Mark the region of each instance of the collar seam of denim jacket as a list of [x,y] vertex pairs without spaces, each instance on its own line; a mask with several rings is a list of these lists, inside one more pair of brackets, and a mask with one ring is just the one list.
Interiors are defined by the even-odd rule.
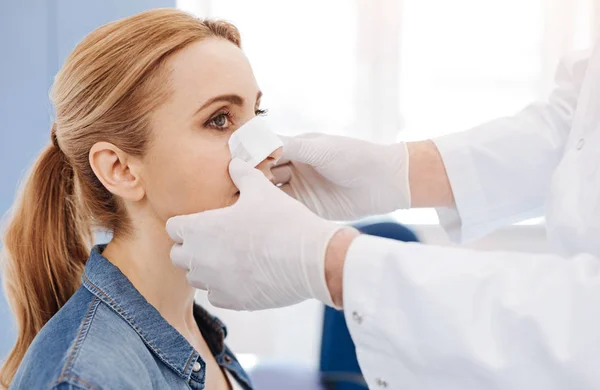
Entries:
[[[13,380],[14,389],[63,389],[100,390],[106,386],[110,388],[122,388],[121,384],[138,381],[137,374],[133,378],[130,373],[145,373],[139,379],[144,388],[151,388],[155,382],[159,388],[178,388],[193,383],[200,389],[205,382],[206,363],[190,342],[170,324],[118,268],[102,255],[104,246],[97,246],[92,250],[81,278],[82,282],[78,290],[39,334],[30,347],[31,353],[26,356]],[[246,390],[252,388],[250,380],[243,368],[224,343],[226,329],[222,322],[194,302],[193,313],[196,323],[218,364],[232,374]],[[192,371],[197,361],[204,369]],[[107,359],[103,364],[98,364],[102,358]],[[114,336],[115,344],[110,341]]]
[[176,372],[182,377],[187,379],[191,374],[192,365],[190,363],[198,359],[199,355],[195,350],[190,355],[183,369],[179,368],[168,359],[154,344],[146,334],[127,313],[124,308],[117,303],[102,289],[94,284],[84,272],[83,277],[83,284],[88,290],[106,304],[129,324],[136,332],[140,337],[165,364]]
[[75,374],[72,370],[74,366],[81,348],[92,325],[97,309],[102,302],[98,297],[94,296],[94,298],[91,302],[83,319],[79,329],[68,356],[67,360],[55,385],[58,385],[65,382],[69,383],[73,381],[79,382],[87,387],[91,389],[98,390],[96,387],[90,384]]

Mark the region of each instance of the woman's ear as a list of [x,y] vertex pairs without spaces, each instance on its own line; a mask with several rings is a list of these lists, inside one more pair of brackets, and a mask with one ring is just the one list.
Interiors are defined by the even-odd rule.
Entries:
[[89,161],[93,171],[100,181],[109,192],[122,198],[133,202],[142,200],[145,195],[145,190],[142,184],[137,163],[137,159],[127,154],[111,143],[105,142],[98,142],[92,146],[89,155]]

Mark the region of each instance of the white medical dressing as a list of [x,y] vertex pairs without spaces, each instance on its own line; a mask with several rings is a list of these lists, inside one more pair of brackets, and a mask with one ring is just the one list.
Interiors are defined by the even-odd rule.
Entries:
[[233,158],[239,158],[249,163],[254,167],[258,165],[277,149],[283,147],[283,143],[277,135],[271,131],[265,118],[257,116],[246,123],[233,133],[229,140],[229,148]]

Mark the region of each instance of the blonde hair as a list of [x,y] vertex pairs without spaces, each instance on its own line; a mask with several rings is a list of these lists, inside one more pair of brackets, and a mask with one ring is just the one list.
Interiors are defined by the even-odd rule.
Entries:
[[0,371],[0,385],[9,386],[24,355],[37,333],[77,290],[92,241],[92,227],[102,227],[116,234],[128,234],[130,224],[121,201],[105,189],[93,172],[88,157],[91,146],[100,141],[107,141],[129,154],[140,156],[145,152],[149,141],[149,121],[151,112],[169,97],[167,60],[172,54],[193,42],[211,37],[226,39],[240,47],[240,37],[236,28],[227,22],[203,20],[173,9],[158,9],[141,13],[100,27],[87,36],[73,51],[56,77],[51,95],[56,111],[56,119],[51,131],[51,143],[39,156],[12,210],[12,216],[3,238],[4,247],[2,257],[5,290],[16,319],[18,330],[17,341]]

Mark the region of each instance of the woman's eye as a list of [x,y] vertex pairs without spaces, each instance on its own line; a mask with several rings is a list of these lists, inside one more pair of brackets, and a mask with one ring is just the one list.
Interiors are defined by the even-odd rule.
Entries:
[[228,127],[229,123],[229,118],[227,114],[223,113],[224,114],[220,114],[212,119],[209,123],[212,127],[219,128],[224,128]]

